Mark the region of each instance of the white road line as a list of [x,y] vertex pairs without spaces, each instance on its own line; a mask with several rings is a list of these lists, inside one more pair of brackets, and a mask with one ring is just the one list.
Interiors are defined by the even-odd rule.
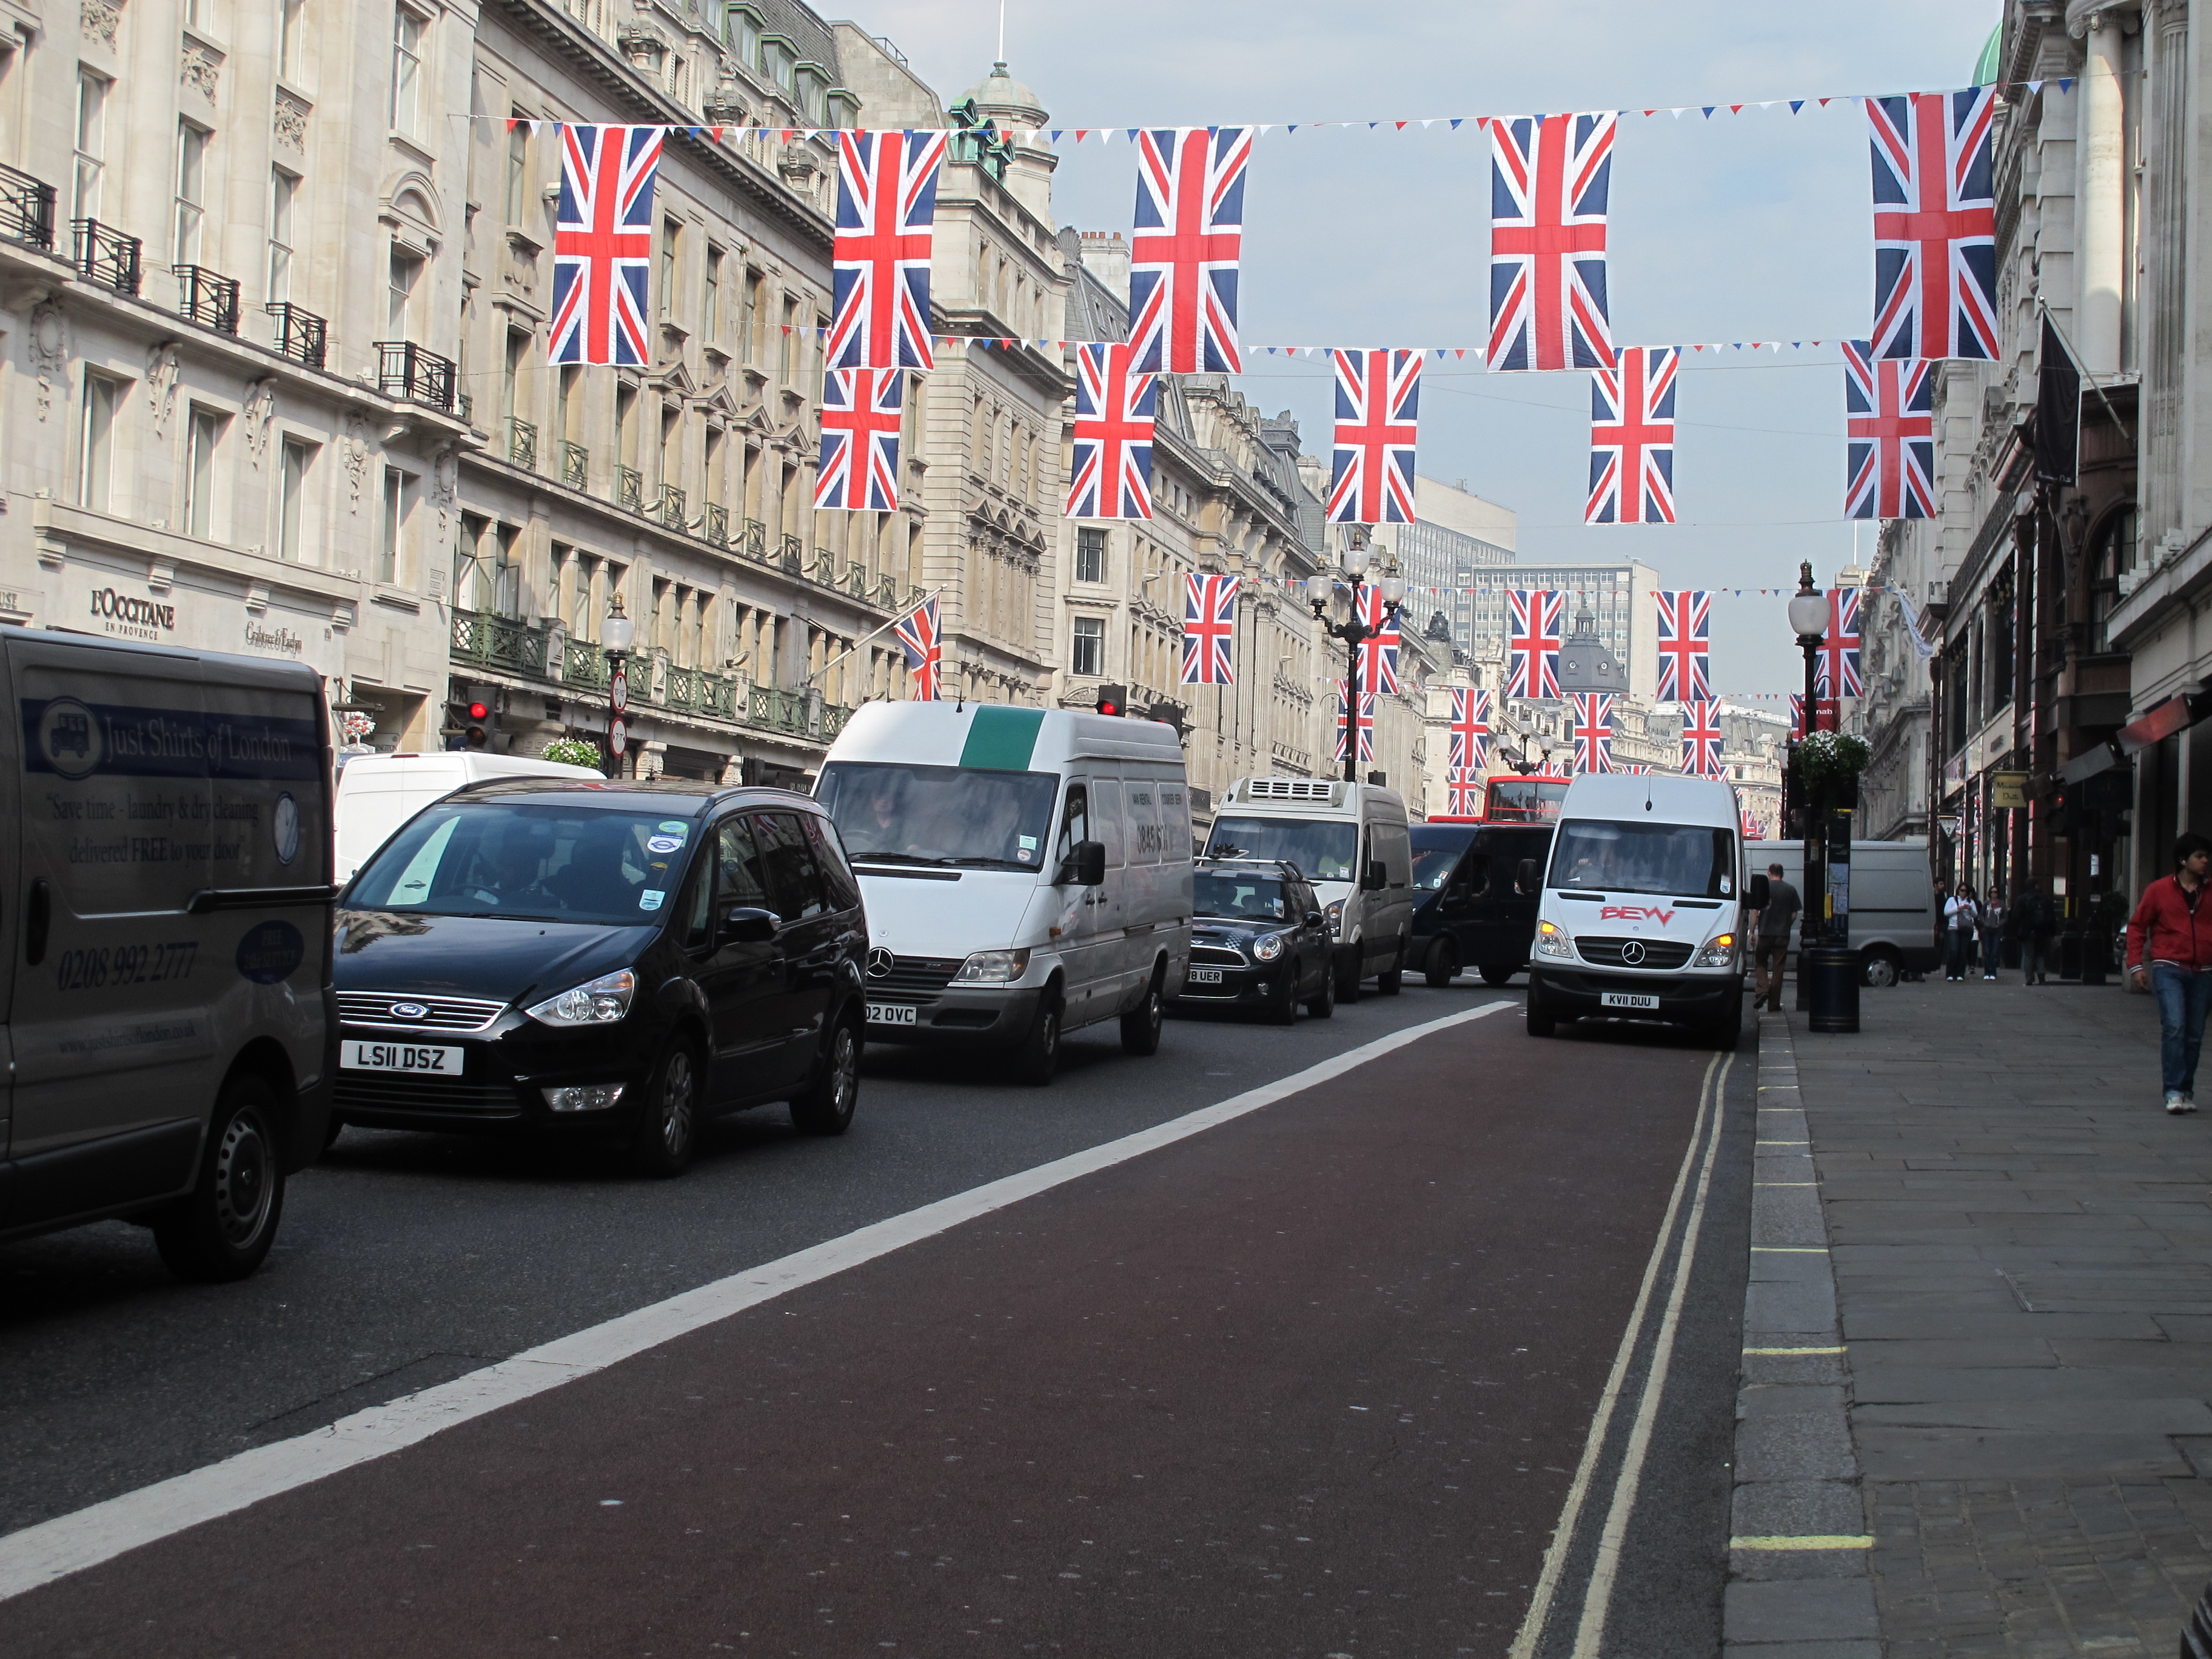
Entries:
[[1060,1186],[1137,1158],[1282,1101],[1433,1034],[1520,1006],[1518,1000],[1494,1002],[1392,1033],[1273,1082],[1159,1125],[960,1193],[561,1338],[439,1386],[364,1410],[320,1430],[258,1448],[0,1538],[0,1601],[107,1560],[132,1549],[423,1441],[440,1431],[585,1376],[714,1322]]
[[1716,1054],[1700,1085],[1698,1110],[1650,1258],[1557,1527],[1548,1547],[1529,1609],[1509,1654],[1509,1659],[1532,1659],[1541,1642],[1614,1411],[1618,1404],[1679,1211],[1716,1097],[1711,1085],[1723,1056]]

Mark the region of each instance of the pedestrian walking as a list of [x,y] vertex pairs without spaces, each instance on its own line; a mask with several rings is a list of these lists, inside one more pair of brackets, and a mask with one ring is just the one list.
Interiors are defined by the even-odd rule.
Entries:
[[2001,944],[2007,919],[2007,912],[2000,886],[1993,883],[1988,890],[1986,902],[1982,906],[1978,920],[1981,962],[1984,980],[1996,981],[2001,958]]
[[1784,879],[1784,866],[1775,862],[1768,866],[1767,903],[1759,911],[1755,934],[1756,992],[1753,1010],[1764,1006],[1778,1007],[1792,929],[1802,906],[1796,889]]
[[2154,993],[2158,1000],[2160,1024],[2160,1060],[2165,1107],[2169,1115],[2194,1112],[2193,1086],[2208,1011],[2212,1011],[2212,906],[2199,915],[2208,872],[2212,872],[2212,840],[2194,832],[2179,836],[2173,848],[2174,874],[2153,881],[2143,892],[2127,929],[2127,971],[2130,991]]
[[2023,982],[2033,986],[2047,984],[2047,947],[2056,931],[2051,902],[2037,886],[2021,883],[2008,912],[2009,925],[2022,952]]
[[1946,979],[1950,981],[1964,981],[1966,973],[1968,948],[1976,931],[1978,909],[1969,889],[1962,886],[1958,892],[1943,902],[1942,913],[1946,947]]

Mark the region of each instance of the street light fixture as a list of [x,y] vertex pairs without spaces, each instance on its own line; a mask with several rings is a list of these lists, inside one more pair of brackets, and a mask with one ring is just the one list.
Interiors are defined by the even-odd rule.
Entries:
[[603,621],[601,643],[610,664],[608,747],[618,776],[627,746],[626,714],[629,692],[625,661],[635,642],[635,623],[626,616],[620,593],[611,595],[609,613]]
[[1405,581],[1395,574],[1383,576],[1376,585],[1388,616],[1382,625],[1370,629],[1364,621],[1361,598],[1370,562],[1366,526],[1352,526],[1340,560],[1348,598],[1348,617],[1344,622],[1330,622],[1328,612],[1337,586],[1334,575],[1326,570],[1316,571],[1304,584],[1307,601],[1328,635],[1345,641],[1347,648],[1345,708],[1346,724],[1344,781],[1349,783],[1358,780],[1360,650],[1364,641],[1395,628],[1405,591]]

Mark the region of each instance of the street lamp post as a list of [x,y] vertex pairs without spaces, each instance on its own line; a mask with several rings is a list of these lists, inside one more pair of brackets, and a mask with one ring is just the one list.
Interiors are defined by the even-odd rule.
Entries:
[[610,665],[608,748],[619,777],[628,743],[626,714],[629,696],[625,662],[634,643],[635,623],[626,616],[620,594],[611,596],[609,612],[602,625],[602,645]]
[[[1306,581],[1306,598],[1328,635],[1345,641],[1347,652],[1345,699],[1346,745],[1344,778],[1346,782],[1358,781],[1359,693],[1359,656],[1362,644],[1389,628],[1368,629],[1362,616],[1361,595],[1370,560],[1365,526],[1354,526],[1342,555],[1342,566],[1349,602],[1346,621],[1330,622],[1328,613],[1337,586],[1335,574],[1324,569],[1317,571]],[[1401,577],[1389,574],[1375,583],[1382,599],[1389,624],[1395,625],[1403,598],[1405,584]]]
[[1831,937],[1840,924],[1828,917],[1829,875],[1826,843],[1832,834],[1844,838],[1834,849],[1838,859],[1848,860],[1850,814],[1832,815],[1810,787],[1804,762],[1804,746],[1818,726],[1817,659],[1830,623],[1830,596],[1814,586],[1810,561],[1802,562],[1800,586],[1788,603],[1788,620],[1805,658],[1804,714],[1797,757],[1800,790],[1805,814],[1802,861],[1805,887],[1799,951],[1797,1007],[1808,1012],[1811,1030],[1856,1031],[1856,959],[1844,937]]

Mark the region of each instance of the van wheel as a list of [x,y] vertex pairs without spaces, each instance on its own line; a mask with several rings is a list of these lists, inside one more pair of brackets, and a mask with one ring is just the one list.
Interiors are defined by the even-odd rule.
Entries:
[[1511,963],[1484,963],[1479,969],[1481,977],[1486,984],[1495,987],[1507,985],[1518,969]]
[[162,1261],[178,1277],[204,1282],[224,1282],[244,1279],[258,1268],[271,1247],[282,1212],[285,1182],[275,1128],[277,1114],[276,1092],[260,1077],[243,1075],[230,1079],[218,1097],[193,1190],[166,1208],[152,1223],[155,1243]]
[[1016,1080],[1034,1086],[1043,1086],[1052,1082],[1056,1068],[1061,1034],[1062,1009],[1057,994],[1049,994],[1041,1001],[1030,1031],[1012,1054],[1010,1069]]
[[1448,988],[1461,970],[1456,947],[1448,937],[1439,936],[1431,946],[1425,969],[1425,981],[1432,988]]
[[1380,994],[1388,996],[1395,996],[1401,994],[1408,946],[1406,941],[1401,939],[1397,955],[1390,967],[1377,975],[1377,989]]
[[1532,986],[1526,1006],[1526,1031],[1532,1036],[1548,1038],[1556,1035],[1556,1021],[1554,1014],[1539,1000]]
[[1321,1019],[1333,1018],[1336,1003],[1337,983],[1333,968],[1325,963],[1319,989],[1306,1003],[1306,1011],[1310,1017]]
[[1121,1017],[1121,1039],[1123,1053],[1135,1056],[1150,1056],[1158,1049],[1164,1018],[1164,996],[1161,982],[1161,970],[1156,969],[1139,1007]]
[[861,1041],[855,1022],[848,1018],[833,1030],[818,1071],[806,1092],[788,1103],[793,1127],[804,1135],[841,1136],[850,1125],[857,1102]]
[[1875,988],[1887,988],[1898,983],[1900,976],[1900,964],[1896,957],[1884,950],[1872,950],[1864,954],[1861,975],[1865,987]]
[[1714,1048],[1721,1052],[1733,1052],[1737,1048],[1741,1034],[1742,1014],[1742,998],[1740,991],[1730,1001],[1724,1012],[1717,1017],[1705,1033]]
[[1352,968],[1336,969],[1334,975],[1335,997],[1338,1003],[1348,1005],[1358,1002],[1361,996],[1361,963],[1356,959]]
[[700,1069],[695,1049],[683,1038],[672,1041],[663,1053],[647,1084],[642,1113],[636,1122],[630,1150],[630,1164],[636,1174],[665,1180],[680,1175],[690,1164],[696,1152],[699,1121]]

